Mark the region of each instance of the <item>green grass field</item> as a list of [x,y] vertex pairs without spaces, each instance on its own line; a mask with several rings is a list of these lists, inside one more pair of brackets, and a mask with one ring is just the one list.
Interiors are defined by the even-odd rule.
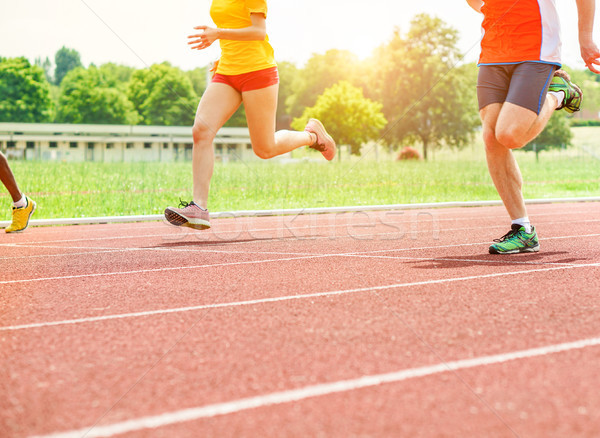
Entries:
[[[371,154],[333,163],[309,160],[283,164],[273,161],[217,164],[211,188],[210,211],[226,211],[410,203],[485,200],[499,199],[488,174],[481,142],[477,140],[473,145],[460,151],[437,150],[429,162],[398,162],[382,156],[377,163]],[[176,206],[180,199],[190,200],[192,179],[191,163],[69,163],[12,161],[11,166],[23,190],[38,202],[38,210],[34,218],[86,217],[124,215],[161,214],[166,206]],[[524,191],[527,198],[600,196],[600,161],[576,146],[567,150],[542,152],[538,163],[533,153],[517,152],[517,157],[526,181]],[[584,145],[600,153],[600,128],[575,128],[575,146]],[[0,203],[7,207],[0,212],[0,220],[8,220],[10,216],[10,198],[4,190],[0,196]],[[300,152],[295,156],[308,156],[317,159],[319,155]]]

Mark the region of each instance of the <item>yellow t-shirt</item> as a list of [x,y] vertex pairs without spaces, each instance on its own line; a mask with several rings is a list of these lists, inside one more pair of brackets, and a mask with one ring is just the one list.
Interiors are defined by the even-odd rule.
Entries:
[[[220,40],[221,56],[217,69],[217,73],[227,75],[236,75],[266,69],[276,66],[273,49],[269,43],[268,35],[263,41],[246,41]],[[218,28],[231,29],[238,29],[248,27],[252,25],[250,13],[261,13],[267,16],[267,0],[213,0],[210,11],[211,17]]]

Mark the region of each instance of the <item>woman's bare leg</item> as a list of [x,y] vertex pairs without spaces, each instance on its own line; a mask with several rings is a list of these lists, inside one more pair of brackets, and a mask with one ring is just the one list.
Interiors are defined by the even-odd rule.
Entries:
[[218,131],[235,112],[242,101],[241,95],[234,89],[226,84],[218,83],[210,83],[205,92],[199,104],[197,111],[193,128],[193,200],[200,207],[207,208],[210,184],[214,166],[214,160],[213,141]]
[[277,84],[262,89],[249,91],[242,93],[253,151],[261,158],[266,159],[283,154],[303,146],[310,146],[316,142],[316,135],[312,133],[294,131],[282,130],[275,132],[277,103],[278,91],[279,85]]

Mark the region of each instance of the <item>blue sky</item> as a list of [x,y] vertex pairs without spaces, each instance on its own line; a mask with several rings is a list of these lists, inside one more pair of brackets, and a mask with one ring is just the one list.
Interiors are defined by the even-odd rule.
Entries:
[[[79,51],[85,64],[101,64],[109,61],[140,67],[167,60],[179,67],[187,69],[205,65],[219,56],[218,47],[212,47],[204,52],[190,51],[186,44],[186,37],[195,25],[211,23],[209,13],[210,1],[170,0],[29,0],[23,1],[3,2],[0,20],[0,56],[25,56],[32,60],[38,56],[53,58],[55,52],[64,45]],[[361,57],[367,57],[373,49],[389,39],[395,27],[407,30],[412,17],[422,11],[439,17],[460,31],[460,47],[469,62],[477,59],[481,17],[469,8],[465,0],[271,0],[269,4],[268,31],[278,60],[292,61],[301,66],[313,53],[322,53],[331,48],[351,50]],[[570,65],[583,68],[583,63],[579,61],[575,0],[557,0],[563,23],[563,61]],[[599,27],[597,18],[595,27],[597,36]]]

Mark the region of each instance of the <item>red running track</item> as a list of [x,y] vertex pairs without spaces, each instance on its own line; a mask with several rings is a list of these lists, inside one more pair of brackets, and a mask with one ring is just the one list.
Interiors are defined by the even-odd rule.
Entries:
[[211,231],[194,232],[157,223],[36,228],[19,235],[0,236],[0,436],[261,437],[297,436],[518,437],[598,437],[600,429],[600,203],[531,205],[530,214],[541,238],[541,253],[494,257],[486,252],[489,242],[508,230],[504,209],[495,207],[215,220]]

